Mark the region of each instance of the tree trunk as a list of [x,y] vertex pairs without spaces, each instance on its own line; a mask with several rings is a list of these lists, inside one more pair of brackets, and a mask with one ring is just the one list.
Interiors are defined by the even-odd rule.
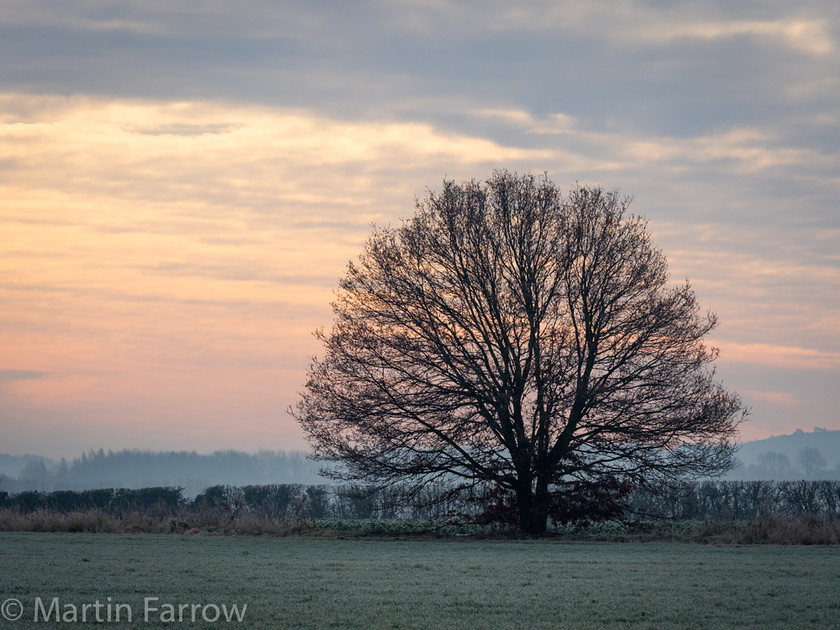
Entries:
[[529,478],[525,481],[520,483],[517,493],[517,504],[519,516],[519,526],[523,533],[541,535],[546,532],[548,514],[547,485],[538,481],[535,493]]

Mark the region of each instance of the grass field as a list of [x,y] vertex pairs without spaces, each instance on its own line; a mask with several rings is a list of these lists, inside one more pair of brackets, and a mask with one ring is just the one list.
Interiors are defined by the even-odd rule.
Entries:
[[[562,543],[546,541],[359,540],[213,536],[2,533],[0,537],[0,602],[6,601],[1,612],[13,616],[17,610],[13,597],[23,605],[23,617],[12,624],[0,618],[0,627],[74,627],[111,626],[140,628],[237,626],[259,628],[816,628],[840,627],[840,548],[764,546],[722,547],[668,543]],[[244,621],[224,621],[235,603]],[[38,597],[43,606],[34,622]]]

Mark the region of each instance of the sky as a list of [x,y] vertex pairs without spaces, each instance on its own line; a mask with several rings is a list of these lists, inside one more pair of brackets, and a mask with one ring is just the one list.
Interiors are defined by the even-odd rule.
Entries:
[[305,449],[302,431],[286,412],[304,386],[309,359],[321,351],[312,331],[332,324],[331,302],[340,279],[376,225],[395,225],[414,213],[415,200],[449,180],[484,179],[496,168],[547,174],[563,190],[579,182],[629,194],[669,262],[674,283],[689,279],[702,306],[716,312],[721,322],[708,341],[720,350],[717,375],[753,409],[740,437],[744,441],[819,427],[840,430],[840,5],[834,0],[591,1],[317,0],[61,0],[0,0],[0,451],[72,458],[89,449],[213,450]]

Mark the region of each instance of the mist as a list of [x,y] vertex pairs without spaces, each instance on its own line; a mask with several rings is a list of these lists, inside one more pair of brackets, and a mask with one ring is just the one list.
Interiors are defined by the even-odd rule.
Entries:
[[91,450],[68,462],[64,459],[57,461],[34,455],[12,455],[0,454],[0,490],[12,493],[30,490],[44,491],[118,488],[181,487],[185,497],[193,498],[206,488],[215,485],[322,484],[328,481],[317,473],[322,464],[309,459],[304,451],[261,451],[254,454],[231,450],[217,451],[210,454],[199,454],[195,451],[168,452],[143,450],[99,451]]

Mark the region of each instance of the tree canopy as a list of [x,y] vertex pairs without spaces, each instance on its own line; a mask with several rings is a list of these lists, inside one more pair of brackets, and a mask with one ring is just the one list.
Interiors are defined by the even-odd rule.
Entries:
[[738,395],[719,384],[713,365],[717,353],[703,342],[716,323],[714,314],[701,311],[690,284],[671,284],[664,255],[653,246],[644,218],[628,213],[629,199],[597,187],[575,186],[565,196],[548,177],[497,171],[485,181],[444,182],[442,190],[417,201],[415,215],[397,227],[375,228],[357,261],[350,262],[333,305],[333,329],[316,333],[324,345],[324,356],[312,360],[304,393],[292,410],[319,457],[341,464],[335,475],[368,482],[421,484],[447,478],[459,487],[489,487],[511,508],[520,527],[526,532],[543,532],[549,516],[562,517],[575,508],[595,510],[617,505],[617,498],[636,484],[665,482],[689,475],[713,475],[729,469],[737,427],[746,414]]

